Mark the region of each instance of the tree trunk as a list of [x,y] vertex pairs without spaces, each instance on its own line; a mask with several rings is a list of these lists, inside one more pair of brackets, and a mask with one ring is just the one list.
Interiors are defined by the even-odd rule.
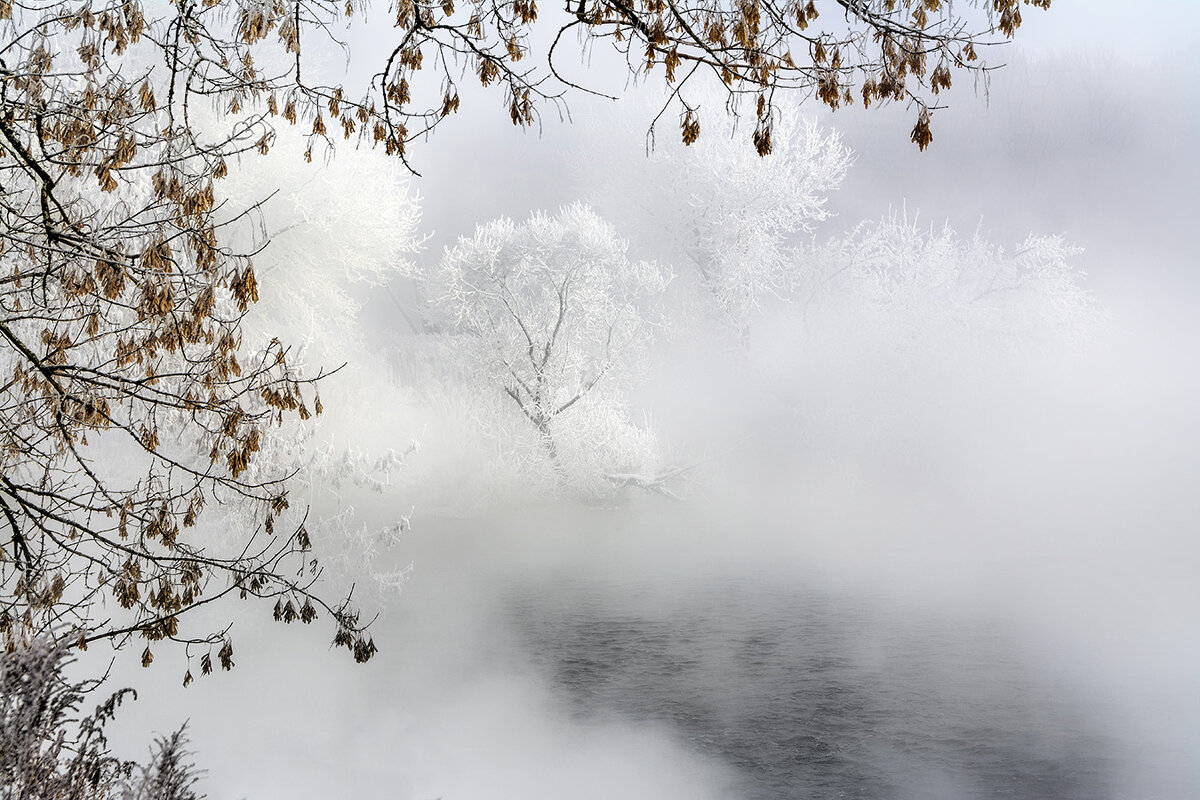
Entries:
[[559,466],[559,459],[556,444],[550,430],[549,424],[550,420],[548,417],[539,417],[535,422],[535,426],[550,457],[556,468]]

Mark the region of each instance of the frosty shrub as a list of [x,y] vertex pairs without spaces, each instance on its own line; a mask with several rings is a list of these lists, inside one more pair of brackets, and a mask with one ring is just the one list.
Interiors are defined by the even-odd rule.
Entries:
[[146,764],[119,759],[110,753],[105,729],[124,699],[137,697],[131,688],[117,691],[87,716],[82,711],[85,701],[99,690],[100,680],[73,682],[64,674],[71,663],[66,645],[40,639],[28,645],[12,648],[0,655],[0,800],[201,800],[194,787],[200,775],[190,760],[184,728],[158,740]]

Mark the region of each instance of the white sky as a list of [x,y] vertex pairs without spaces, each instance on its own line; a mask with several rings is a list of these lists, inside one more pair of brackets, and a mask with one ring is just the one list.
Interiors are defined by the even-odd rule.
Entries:
[[1024,23],[1018,35],[1018,47],[1032,51],[1053,51],[1071,49],[1105,52],[1111,50],[1140,58],[1161,49],[1195,44],[1200,34],[1200,2],[1196,0],[1053,0],[1050,11],[1028,8],[1023,13]]

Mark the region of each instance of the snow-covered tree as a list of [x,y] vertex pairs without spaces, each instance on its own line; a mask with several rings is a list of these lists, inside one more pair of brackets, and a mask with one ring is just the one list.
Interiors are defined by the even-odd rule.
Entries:
[[[429,277],[427,292],[434,313],[456,332],[483,376],[503,393],[535,433],[545,453],[560,471],[571,471],[562,443],[579,438],[579,428],[595,420],[610,420],[613,409],[622,406],[622,379],[632,373],[652,333],[644,304],[664,289],[669,277],[653,264],[628,259],[626,245],[612,227],[584,205],[573,204],[552,215],[538,212],[520,225],[505,217],[478,227],[474,236],[461,238],[445,255]],[[578,451],[573,456],[589,458],[589,453]],[[598,472],[605,465],[591,464]]]
[[1071,261],[1082,252],[1061,237],[1031,235],[1010,251],[992,243],[979,231],[969,238],[960,237],[950,226],[925,225],[904,213],[893,212],[875,223],[866,223],[815,248],[804,256],[806,279],[799,298],[811,331],[818,332],[824,326],[845,332],[849,327],[898,342],[930,335],[1026,341],[1033,337],[1068,337],[1084,331],[1098,316],[1098,306],[1079,281],[1084,275]]
[[[408,528],[409,497],[399,496],[394,478],[415,445],[399,435],[391,442],[386,434],[400,429],[397,405],[380,400],[395,392],[381,353],[366,339],[361,311],[368,292],[416,271],[412,259],[422,246],[420,201],[402,162],[374,150],[342,148],[330,160],[308,163],[300,156],[308,145],[305,137],[288,128],[279,131],[268,156],[247,156],[236,171],[218,185],[218,200],[233,209],[254,208],[221,229],[222,240],[238,251],[256,251],[255,265],[262,282],[254,316],[246,321],[246,339],[263,341],[280,334],[299,344],[291,359],[299,367],[337,369],[322,382],[322,398],[335,412],[287,428],[262,444],[261,461],[292,473],[290,494],[309,509],[306,523],[325,570],[323,579],[354,588],[360,601],[379,603],[401,582],[404,572],[386,557],[398,534]],[[269,197],[261,198],[263,185],[278,187]],[[364,502],[374,494],[384,499]]]
[[[255,314],[248,322],[249,333],[280,335],[305,347],[309,360],[339,363],[363,353],[360,313],[366,291],[416,272],[412,259],[422,247],[420,199],[403,164],[375,150],[342,147],[327,160],[308,163],[301,157],[309,143],[294,128],[278,129],[269,154],[243,156],[238,168],[216,185],[216,201],[236,210],[254,208],[221,229],[221,240],[240,252],[256,252],[255,265],[261,284]],[[271,187],[272,193],[264,198],[264,187]]]
[[[658,143],[646,158],[608,151],[611,157],[594,163],[598,173],[586,177],[597,184],[593,194],[600,209],[633,235],[638,246],[683,272],[692,272],[722,315],[740,333],[746,333],[762,298],[788,292],[798,267],[794,247],[830,214],[826,207],[827,194],[838,187],[853,159],[838,134],[801,115],[796,104],[780,104],[773,115],[773,151],[762,159],[734,139],[731,132],[703,137],[688,146],[672,140]],[[714,92],[699,93],[711,101]]]

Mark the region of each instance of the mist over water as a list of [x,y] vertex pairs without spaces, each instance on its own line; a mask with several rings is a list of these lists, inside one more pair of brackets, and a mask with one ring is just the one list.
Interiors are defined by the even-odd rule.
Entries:
[[414,570],[400,601],[376,625],[380,658],[351,673],[336,655],[314,658],[309,636],[247,619],[237,627],[243,661],[233,673],[186,690],[151,686],[133,710],[172,726],[179,703],[189,704],[193,734],[224,796],[534,797],[729,798],[1189,798],[1196,785],[1194,753],[1200,740],[1195,549],[1187,521],[1195,515],[1194,380],[1166,403],[1161,374],[1142,363],[1138,384],[1118,392],[1092,369],[1067,377],[1062,363],[1003,391],[979,377],[954,392],[886,393],[900,404],[881,417],[863,400],[850,412],[836,389],[805,386],[803,406],[743,420],[760,434],[696,478],[698,490],[682,503],[633,495],[617,509],[528,501],[472,518],[425,517],[396,555]]
[[[1200,549],[1195,542],[1200,509],[1200,338],[1193,216],[1198,172],[1194,148],[1181,141],[1197,120],[1194,90],[1175,105],[1159,104],[1173,84],[1116,109],[1107,90],[1083,96],[1104,64],[1062,56],[998,79],[991,106],[972,108],[966,96],[938,119],[934,150],[917,157],[894,117],[833,116],[857,156],[827,236],[900,206],[969,234],[978,221],[1008,246],[1029,232],[1064,233],[1077,244],[1106,317],[1083,341],[996,346],[935,333],[898,341],[849,325],[816,342],[782,307],[768,307],[744,349],[713,332],[664,333],[654,368],[635,396],[638,409],[693,467],[680,501],[633,493],[599,504],[500,493],[482,508],[462,493],[478,476],[413,489],[413,528],[388,557],[412,576],[373,628],[381,653],[361,668],[313,644],[311,632],[282,629],[249,612],[233,629],[242,661],[231,674],[181,690],[167,666],[136,675],[144,697],[119,719],[130,731],[174,729],[184,708],[212,797],[503,798],[981,800],[1189,800],[1200,795]],[[438,249],[482,219],[560,205],[577,194],[565,167],[541,183],[528,177],[574,153],[571,143],[499,141],[505,155],[479,176],[469,153],[496,152],[449,128],[428,152],[451,179],[420,185]],[[370,335],[395,345],[402,322],[375,296]],[[467,194],[452,180],[470,172],[476,188]],[[358,498],[363,514],[395,512]],[[388,430],[403,442],[423,431]]]
[[566,609],[521,608],[532,646],[548,656],[544,665],[585,715],[615,714],[668,724],[695,749],[730,765],[736,771],[735,794],[750,798],[805,797],[1060,797],[1098,798],[1112,796],[1111,744],[1099,733],[1095,709],[1032,668],[995,629],[976,620],[932,615],[917,617],[892,607],[804,586],[776,585],[753,576],[729,577],[681,592],[680,607],[664,613],[642,608],[645,587],[622,582],[565,593]]

